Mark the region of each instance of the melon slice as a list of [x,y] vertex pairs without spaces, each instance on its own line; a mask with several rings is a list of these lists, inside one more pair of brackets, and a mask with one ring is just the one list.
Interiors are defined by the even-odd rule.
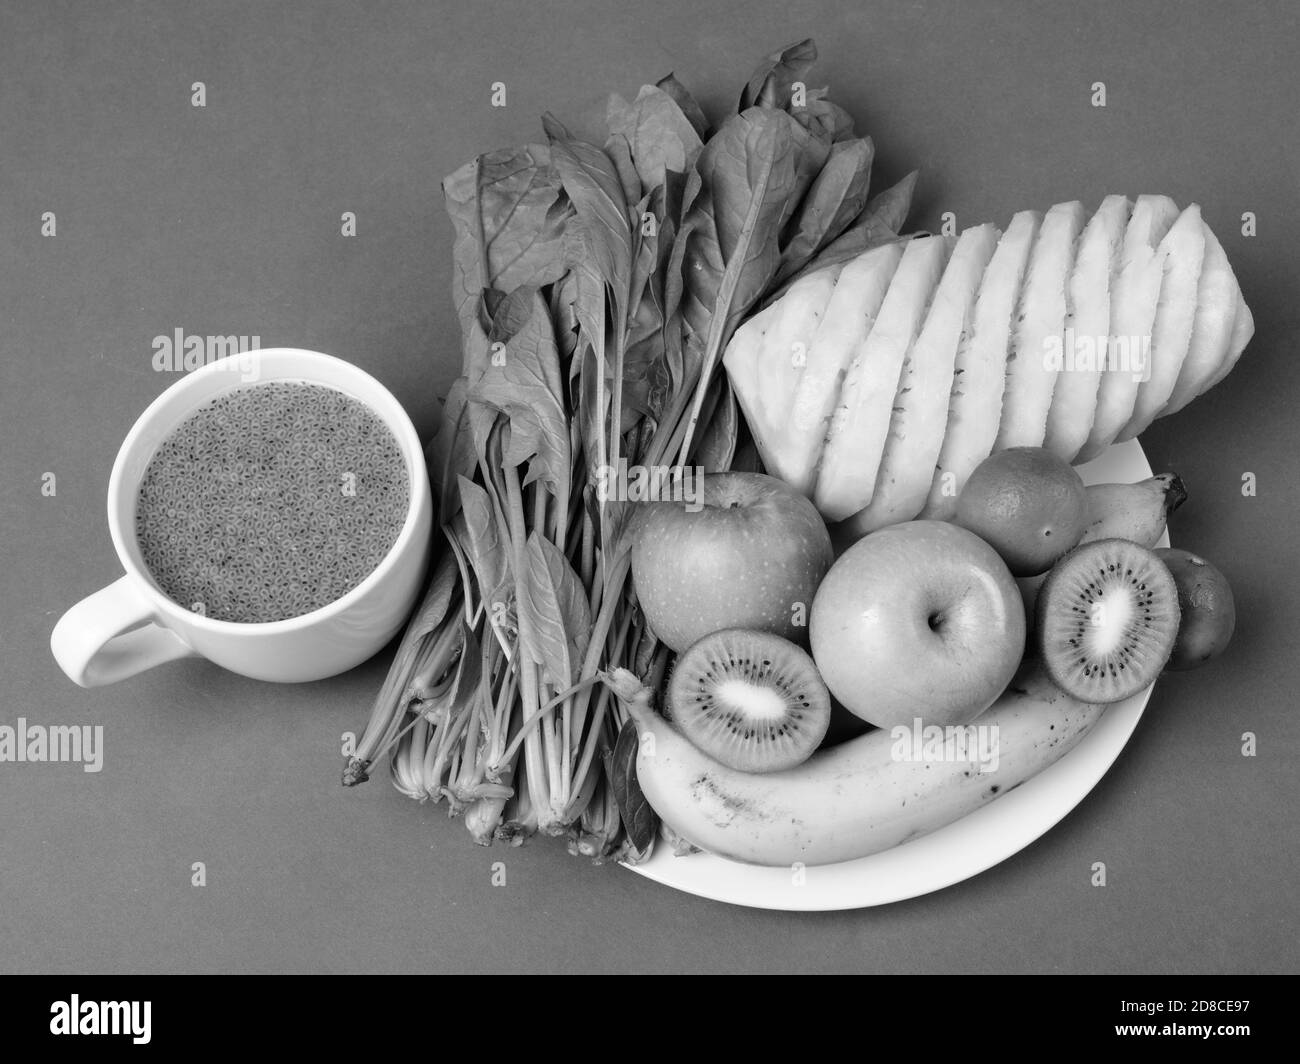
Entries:
[[1205,250],[1204,227],[1199,206],[1193,203],[1183,211],[1161,242],[1161,251],[1166,255],[1164,275],[1151,339],[1147,377],[1139,385],[1133,416],[1117,438],[1122,441],[1136,437],[1160,414],[1170,398],[1189,350],[1197,307],[1199,281]]
[[1067,314],[1063,352],[1065,361],[1055,387],[1048,416],[1044,445],[1066,461],[1072,461],[1087,439],[1093,423],[1110,322],[1111,278],[1120,257],[1131,205],[1124,195],[1107,196],[1088,222],[1080,238],[1077,257],[1067,288]]
[[941,449],[922,516],[949,520],[955,511],[956,498],[972,471],[992,451],[999,427],[1013,314],[1031,249],[1042,217],[1035,210],[1016,213],[997,245],[980,284],[970,327],[958,346],[947,422]]
[[1077,241],[1087,215],[1078,201],[1055,205],[1046,211],[1030,256],[1007,362],[1007,374],[996,450],[1020,446],[1041,446],[1045,439],[1047,422],[1060,363],[1066,313],[1066,288],[1073,269]]
[[937,287],[923,325],[906,358],[892,412],[891,423],[871,503],[845,523],[860,536],[881,527],[917,517],[927,500],[945,433],[959,344],[970,322],[977,292],[998,240],[995,227],[986,225],[965,230],[957,241]]
[[807,355],[842,270],[837,266],[802,277],[792,285],[784,297],[741,325],[732,337],[723,359],[737,398],[765,466],[772,475],[784,480],[788,477],[787,458],[803,443],[790,415],[789,403],[806,369]]
[[1181,368],[1178,379],[1161,415],[1165,416],[1181,409],[1209,385],[1228,357],[1241,293],[1224,249],[1208,225],[1202,222],[1205,245],[1204,260],[1198,286],[1197,305],[1188,354]]
[[904,359],[921,325],[950,250],[950,242],[942,237],[915,237],[907,243],[873,326],[848,371],[830,426],[814,496],[816,506],[828,521],[838,521],[862,509],[871,500],[890,425],[892,410]]
[[1154,326],[1167,249],[1160,244],[1180,212],[1174,202],[1166,196],[1139,195],[1125,232],[1120,272],[1111,282],[1111,313],[1106,364],[1101,375],[1094,421],[1087,440],[1075,460],[1081,462],[1096,457],[1109,446],[1132,417]]
[[1201,390],[1203,393],[1221,382],[1233,368],[1254,333],[1254,324],[1253,315],[1239,291],[1232,332],[1230,337],[1228,351],[1222,364]]
[[806,366],[795,390],[790,415],[795,436],[788,454],[784,454],[782,479],[807,496],[812,497],[829,423],[849,365],[863,344],[875,320],[904,248],[893,242],[867,251],[843,266],[819,326],[806,353]]

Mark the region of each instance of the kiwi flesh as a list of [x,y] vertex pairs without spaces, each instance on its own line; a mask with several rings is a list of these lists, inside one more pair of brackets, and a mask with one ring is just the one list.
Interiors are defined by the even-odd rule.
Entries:
[[1065,693],[1089,703],[1111,703],[1127,698],[1151,684],[1167,663],[1174,646],[1180,621],[1177,586],[1167,566],[1149,549],[1128,540],[1110,539],[1084,544],[1065,556],[1050,571],[1039,592],[1036,607],[1036,637],[1040,656],[1049,676]]
[[827,731],[831,713],[829,694],[810,655],[790,641],[772,633],[743,629],[724,629],[702,637],[679,657],[670,679],[667,702],[673,722],[694,745],[720,762],[741,771],[761,773],[791,768],[806,760],[820,744]]

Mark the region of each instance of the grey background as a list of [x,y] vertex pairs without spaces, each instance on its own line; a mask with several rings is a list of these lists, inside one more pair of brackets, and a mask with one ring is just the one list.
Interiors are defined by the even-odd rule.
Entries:
[[[105,725],[105,769],[95,776],[72,765],[0,764],[0,968],[12,971],[1111,971],[1296,971],[1298,681],[1296,568],[1297,220],[1295,5],[1282,4],[681,2],[627,5],[485,1],[430,4],[7,3],[0,7],[0,512],[0,721]],[[426,432],[459,359],[439,178],[478,152],[535,137],[546,108],[579,127],[601,113],[604,97],[675,71],[714,111],[732,102],[759,55],[811,34],[823,50],[818,72],[877,141],[879,178],[923,170],[914,224],[933,227],[948,210],[965,226],[1060,200],[1157,191],[1200,202],[1230,254],[1259,326],[1239,370],[1210,395],[1143,436],[1153,467],[1179,469],[1193,491],[1173,536],[1223,564],[1241,603],[1237,642],[1215,667],[1162,680],[1134,739],[1098,789],[1053,832],[989,873],[934,895],[876,910],[811,916],[752,911],[683,896],[616,867],[593,868],[548,839],[517,850],[475,848],[459,823],[399,796],[382,777],[352,792],[338,787],[340,734],[361,728],[389,655],[330,682],[290,687],[256,684],[199,662],[175,663],[111,688],[81,691],[60,674],[46,647],[61,611],[119,575],[103,516],[105,483],[119,442],[143,407],[174,379],[150,370],[151,338],[168,332],[258,334],[262,344],[312,347],[354,360],[391,386]],[[509,107],[487,106],[495,80],[507,82]],[[490,863],[505,859],[508,886],[490,887]],[[58,237],[40,237],[44,210],[57,212]],[[357,237],[340,237],[341,212],[357,213]],[[191,862],[206,862],[208,886],[190,887]],[[1244,210],[1258,213],[1258,236],[1239,235]],[[1239,756],[1245,730],[1260,737],[1255,759]],[[193,81],[207,83],[207,108],[190,107]],[[1090,886],[1091,863],[1108,865],[1109,886]],[[57,497],[40,496],[42,472],[57,472]],[[1107,83],[1108,107],[1088,105],[1096,80]],[[1240,495],[1243,472],[1257,475],[1258,496]]]

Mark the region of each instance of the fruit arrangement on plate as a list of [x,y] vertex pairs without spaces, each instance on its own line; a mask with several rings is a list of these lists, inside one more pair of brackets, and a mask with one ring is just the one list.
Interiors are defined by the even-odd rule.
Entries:
[[[813,595],[808,633],[812,654],[771,630],[729,627],[702,635],[677,659],[658,712],[655,693],[625,670],[616,678],[639,735],[637,784],[679,844],[760,865],[818,865],[868,856],[944,826],[1008,792],[1063,756],[1097,723],[1106,706],[1144,690],[1164,668],[1188,668],[1220,654],[1231,637],[1236,618],[1230,590],[1220,570],[1187,551],[1150,549],[1164,533],[1167,516],[1186,498],[1180,479],[1168,474],[1134,484],[1084,485],[1072,467],[1044,448],[1015,448],[995,453],[974,469],[952,522],[924,519],[893,524],[859,539],[832,564]],[[669,539],[682,563],[705,572],[713,558],[721,574],[762,570],[742,532],[727,539],[702,526],[708,519],[682,512],[680,534]],[[865,734],[824,745],[834,705],[864,721]],[[753,624],[753,602],[715,608],[703,624]],[[657,595],[662,570],[633,562],[634,583]],[[757,614],[782,617],[778,589]],[[798,515],[808,500],[789,490],[789,513]],[[782,581],[761,577],[759,585],[781,589]],[[760,483],[773,478],[732,473]],[[911,756],[922,745],[931,756]]]
[[995,801],[1067,755],[1115,703],[1149,687],[1164,669],[1196,666],[1224,651],[1236,618],[1224,574],[1201,557],[1157,546],[1187,490],[1175,474],[1086,486],[1076,469],[1223,380],[1250,339],[1254,324],[1222,246],[1194,203],[1180,208],[1164,195],[1106,196],[1091,216],[1078,201],[1014,214],[1004,231],[982,224],[953,237],[905,231],[915,176],[873,192],[874,144],[825,90],[807,87],[816,51],[808,40],[764,59],[741,93],[739,106],[715,125],[673,75],[609,105],[603,145],[576,137],[548,114],[545,142],[485,154],[444,182],[455,233],[454,282],[465,356],[430,454],[444,549],[343,780],[357,784],[385,756],[403,793],[446,803],[481,843],[560,835],[580,855],[645,862],[663,828],[673,849],[774,866],[828,865],[895,848]]

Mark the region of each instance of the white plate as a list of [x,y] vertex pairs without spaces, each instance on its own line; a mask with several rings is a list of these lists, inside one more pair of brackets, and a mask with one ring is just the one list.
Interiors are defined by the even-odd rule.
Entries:
[[[806,868],[802,884],[795,885],[791,869],[752,866],[705,854],[676,857],[661,839],[651,859],[631,870],[673,888],[715,900],[765,909],[812,911],[869,907],[916,897],[965,880],[1014,855],[1051,829],[1091,791],[1120,754],[1139,720],[1150,695],[1151,688],[1108,708],[1090,733],[1064,757],[1022,785],[967,816],[931,834],[878,854],[853,861]],[[1086,483],[1142,480],[1153,473],[1137,440],[1115,446],[1078,470]]]

